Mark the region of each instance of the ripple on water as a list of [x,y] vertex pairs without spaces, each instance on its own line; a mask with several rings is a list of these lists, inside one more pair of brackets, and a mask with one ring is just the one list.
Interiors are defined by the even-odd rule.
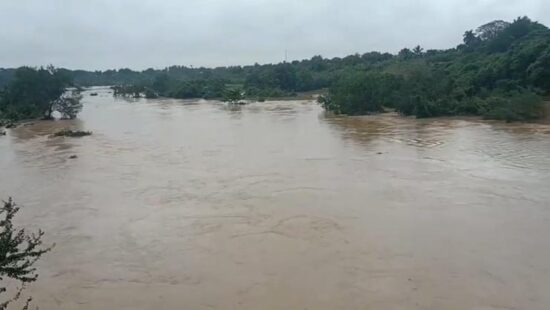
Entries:
[[[121,100],[102,95],[86,98],[80,122],[43,122],[13,130],[2,140],[0,162],[3,179],[0,188],[1,195],[12,195],[24,206],[20,225],[44,228],[49,239],[59,245],[40,262],[45,271],[30,289],[37,302],[46,309],[180,309],[182,304],[191,309],[200,309],[206,301],[214,308],[263,309],[353,309],[365,308],[426,309],[471,309],[503,304],[503,308],[549,309],[547,271],[550,263],[548,211],[550,172],[550,127],[527,124],[509,124],[454,118],[419,120],[390,114],[360,117],[329,116],[315,103],[286,101],[251,104],[233,109],[219,102],[167,100]],[[47,138],[50,133],[68,124],[95,134],[79,140]],[[75,161],[65,159],[74,153],[79,156]]]

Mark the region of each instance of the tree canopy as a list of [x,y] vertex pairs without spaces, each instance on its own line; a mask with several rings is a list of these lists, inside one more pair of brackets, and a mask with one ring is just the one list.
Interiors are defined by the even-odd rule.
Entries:
[[[0,288],[0,309],[6,309],[9,304],[19,299],[26,284],[36,281],[38,276],[34,265],[41,256],[51,250],[51,247],[43,248],[42,241],[43,232],[39,230],[36,234],[27,234],[24,229],[19,229],[14,226],[13,221],[15,216],[20,209],[11,198],[3,202],[3,207],[0,207],[0,280],[10,279],[20,284],[14,296],[8,297],[6,295],[8,289],[4,284]],[[24,309],[28,309],[31,298],[29,297],[26,301]]]
[[57,110],[65,117],[73,119],[82,107],[80,104],[80,98],[77,93],[71,94],[66,93],[68,87],[72,85],[70,77],[67,73],[50,66],[49,67],[36,69],[29,67],[21,67],[14,71],[12,79],[6,84],[0,94],[0,119],[5,118],[14,120],[34,118],[40,118],[51,119],[53,112]]
[[419,47],[401,50],[397,57],[375,68],[355,68],[338,76],[326,95],[320,98],[320,103],[329,111],[347,114],[364,114],[378,109],[382,106],[394,109],[402,114],[423,117],[446,115],[482,115],[488,118],[504,119],[508,121],[536,119],[543,115],[542,100],[540,96],[550,93],[550,30],[544,26],[525,17],[520,17],[512,22],[496,21],[483,25],[475,31],[471,30],[464,33],[464,44],[448,50],[423,52]]

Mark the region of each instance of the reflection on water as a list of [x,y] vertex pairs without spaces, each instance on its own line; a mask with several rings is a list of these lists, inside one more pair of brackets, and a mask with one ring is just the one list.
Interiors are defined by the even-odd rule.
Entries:
[[[154,100],[113,98],[104,88],[96,98],[84,93],[85,107],[79,121],[36,122],[13,130],[0,139],[0,168],[3,174],[0,196],[13,195],[24,207],[20,219],[26,226],[43,228],[57,248],[40,262],[40,280],[30,288],[37,305],[45,309],[399,309],[549,309],[550,215],[548,211],[550,172],[550,125],[508,124],[470,119],[440,119],[418,120],[390,115],[347,117],[325,115],[314,102],[281,101],[229,107],[220,102],[161,99]],[[49,136],[54,132],[66,127],[93,131],[94,135],[77,139]]]

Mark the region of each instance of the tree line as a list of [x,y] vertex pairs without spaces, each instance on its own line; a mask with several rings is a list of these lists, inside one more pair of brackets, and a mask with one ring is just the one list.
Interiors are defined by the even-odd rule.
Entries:
[[[446,50],[425,50],[420,46],[405,48],[396,54],[373,52],[329,59],[318,56],[303,60],[273,64],[208,68],[201,67],[171,66],[161,70],[151,69],[136,71],[128,69],[93,71],[58,69],[53,72],[43,69],[35,70],[37,75],[50,74],[57,82],[53,82],[52,91],[47,90],[36,95],[48,99],[41,102],[20,92],[11,84],[32,69],[0,69],[0,88],[8,84],[0,104],[0,113],[30,116],[39,112],[51,115],[52,108],[43,109],[59,94],[62,76],[79,86],[113,85],[115,95],[154,98],[160,96],[185,99],[192,98],[221,98],[236,90],[248,99],[261,101],[266,98],[291,96],[303,91],[325,90],[319,101],[326,110],[336,113],[353,115],[373,113],[391,109],[403,114],[424,117],[447,115],[482,115],[486,117],[510,120],[526,120],[541,117],[543,109],[541,96],[550,93],[550,30],[545,26],[526,17],[520,17],[512,22],[494,21],[464,33],[462,44]],[[19,95],[23,100],[15,100]]]

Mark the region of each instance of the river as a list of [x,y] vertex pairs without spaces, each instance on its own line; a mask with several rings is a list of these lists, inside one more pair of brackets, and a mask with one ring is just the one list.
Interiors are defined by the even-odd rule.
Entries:
[[[17,223],[30,229],[44,229],[46,242],[57,246],[39,261],[39,280],[27,289],[40,309],[431,309],[435,310],[550,309],[550,124],[509,124],[472,119],[446,118],[419,120],[388,114],[375,116],[351,117],[325,115],[318,105],[310,101],[275,101],[232,108],[215,101],[186,101],[170,99],[115,99],[104,88],[95,98],[84,92],[84,110],[76,121],[37,122],[10,131],[0,139],[1,198],[12,196],[22,207]],[[67,127],[93,131],[93,136],[78,138],[49,137],[52,132]]]

